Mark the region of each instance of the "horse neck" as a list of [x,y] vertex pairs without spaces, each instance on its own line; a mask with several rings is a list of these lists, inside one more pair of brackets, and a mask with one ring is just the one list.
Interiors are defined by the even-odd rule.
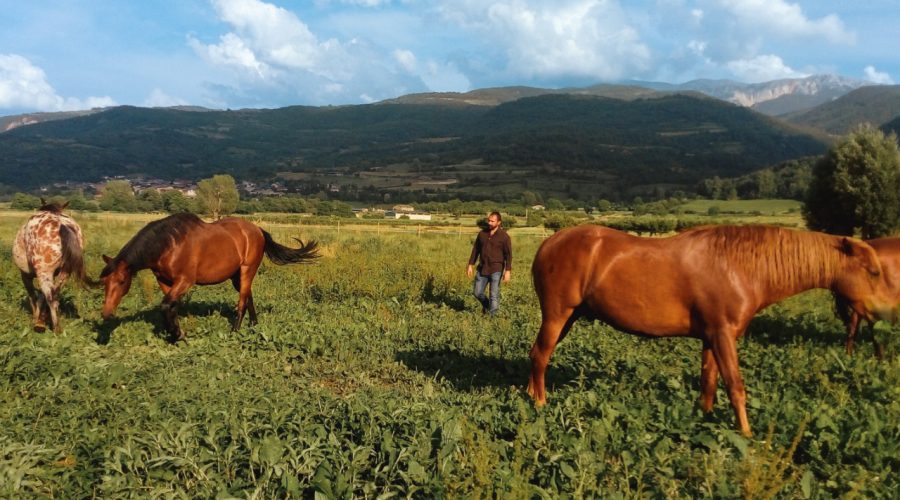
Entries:
[[843,267],[843,256],[838,253],[835,246],[826,245],[824,241],[815,241],[818,235],[798,233],[793,233],[797,239],[778,248],[772,253],[767,275],[768,296],[772,298],[773,303],[796,294],[817,288],[832,288],[840,268]]
[[843,264],[843,257],[837,251],[837,245],[827,241],[827,236],[811,233],[785,232],[785,238],[775,242],[759,254],[757,259],[752,259],[748,271],[757,277],[766,306],[807,290],[820,288],[831,289]]

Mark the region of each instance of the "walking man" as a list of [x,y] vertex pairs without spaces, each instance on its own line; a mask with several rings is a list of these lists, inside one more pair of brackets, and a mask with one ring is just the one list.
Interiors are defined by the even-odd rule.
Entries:
[[[510,281],[512,254],[510,237],[505,230],[501,228],[502,220],[499,212],[494,211],[488,216],[487,223],[488,227],[479,232],[473,246],[467,269],[467,277],[475,276],[473,293],[482,305],[482,313],[490,313],[493,317],[499,309],[501,276],[504,283]],[[485,291],[490,281],[490,299],[485,298]],[[480,262],[476,272],[473,266],[480,256]]]

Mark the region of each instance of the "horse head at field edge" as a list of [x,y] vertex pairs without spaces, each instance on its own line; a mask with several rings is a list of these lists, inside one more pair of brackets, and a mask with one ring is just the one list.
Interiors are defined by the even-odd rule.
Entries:
[[542,322],[530,355],[533,364],[527,390],[539,406],[546,402],[544,375],[552,352],[580,316],[598,319],[621,331],[652,337],[689,336],[702,340],[701,407],[706,412],[712,411],[719,374],[724,380],[740,431],[751,435],[745,407],[746,393],[739,369],[736,341],[744,333],[752,317],[766,306],[811,288],[827,288],[842,296],[861,316],[893,320],[897,311],[890,299],[874,249],[860,240],[767,226],[709,226],[694,228],[668,238],[642,238],[602,226],[584,225],[562,230],[541,243],[532,266],[532,277],[542,311]]
[[101,314],[102,318],[106,320],[114,316],[117,308],[122,298],[127,294],[130,289],[133,276],[133,272],[129,270],[128,265],[124,260],[119,260],[103,255],[102,258],[106,264],[100,275],[100,279],[105,288],[105,296]]

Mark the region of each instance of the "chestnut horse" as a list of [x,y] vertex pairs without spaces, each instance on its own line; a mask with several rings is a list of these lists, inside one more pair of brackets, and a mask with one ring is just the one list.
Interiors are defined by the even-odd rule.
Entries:
[[[887,286],[891,291],[893,299],[895,305],[900,305],[900,237],[884,237],[865,241],[873,247],[879,259]],[[836,309],[847,329],[846,349],[847,355],[852,355],[854,347],[854,340],[859,331],[861,319],[860,315],[852,310],[841,296],[836,295]],[[881,360],[884,354],[883,347],[873,333],[872,337],[875,349],[875,354]],[[869,320],[869,326],[874,324]]]
[[[82,284],[93,286],[97,285],[86,276],[83,260],[83,236],[79,225],[62,211],[68,204],[46,204],[42,198],[42,205],[39,209],[38,213],[29,218],[16,234],[13,249],[13,259],[20,271],[22,280],[27,291],[33,316],[34,329],[39,332],[44,331],[46,327],[46,315],[49,314],[53,331],[58,333],[61,329],[58,316],[59,298],[59,291],[69,275],[74,274]],[[34,279],[38,279],[38,290],[34,285]]]
[[724,380],[740,431],[751,435],[745,408],[746,391],[739,371],[736,343],[756,313],[770,304],[811,288],[828,288],[845,297],[849,305],[865,318],[893,319],[894,314],[875,252],[868,244],[855,239],[763,226],[710,226],[691,229],[669,238],[642,238],[601,226],[584,225],[562,230],[541,243],[532,266],[533,283],[541,305],[542,324],[530,354],[532,364],[528,391],[539,406],[546,403],[544,376],[551,354],[579,316],[598,319],[622,331],[652,337],[687,336],[702,339],[701,404],[703,411],[712,411],[719,372]]
[[102,311],[104,320],[112,317],[121,299],[129,290],[134,274],[143,269],[151,269],[164,295],[162,306],[166,327],[175,342],[186,338],[178,324],[176,307],[179,299],[195,284],[206,285],[219,283],[230,279],[239,296],[233,330],[239,330],[246,309],[249,314],[251,323],[255,323],[257,318],[252,295],[251,285],[264,254],[277,265],[306,262],[317,257],[317,242],[311,241],[306,244],[299,240],[301,247],[294,249],[277,244],[268,232],[249,222],[238,218],[224,218],[212,223],[206,223],[194,214],[174,214],[148,224],[128,242],[114,258],[103,256],[106,265],[100,275],[105,287],[105,299]]

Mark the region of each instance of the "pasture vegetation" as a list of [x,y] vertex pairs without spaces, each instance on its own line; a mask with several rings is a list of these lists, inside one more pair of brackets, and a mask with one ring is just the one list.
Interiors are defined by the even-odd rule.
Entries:
[[[542,234],[514,229],[514,280],[503,288],[502,315],[492,320],[479,314],[464,270],[475,228],[462,232],[434,226],[404,233],[260,222],[280,243],[296,236],[320,240],[324,256],[314,265],[278,267],[265,260],[253,288],[261,323],[230,332],[237,295],[229,284],[193,288],[179,313],[190,342],[174,346],[167,342],[158,305],[162,296],[149,272],[141,272],[119,309],[118,321],[100,322],[101,292],[64,287],[62,335],[32,333],[25,294],[8,250],[0,252],[0,423],[0,496],[98,497],[505,497],[515,498],[600,497],[897,497],[900,448],[900,383],[896,336],[885,335],[888,359],[879,363],[864,339],[854,357],[844,355],[842,327],[834,317],[827,292],[811,292],[771,307],[755,319],[739,347],[755,438],[745,439],[733,430],[733,416],[721,384],[714,413],[704,417],[698,408],[700,342],[692,339],[647,340],[616,332],[598,322],[578,322],[553,356],[548,374],[549,405],[536,410],[524,391],[529,367],[527,355],[541,319],[528,272]],[[100,254],[113,255],[150,217],[75,213],[85,232],[88,269],[95,277],[101,268]],[[7,250],[26,213],[0,213],[0,246]]]

